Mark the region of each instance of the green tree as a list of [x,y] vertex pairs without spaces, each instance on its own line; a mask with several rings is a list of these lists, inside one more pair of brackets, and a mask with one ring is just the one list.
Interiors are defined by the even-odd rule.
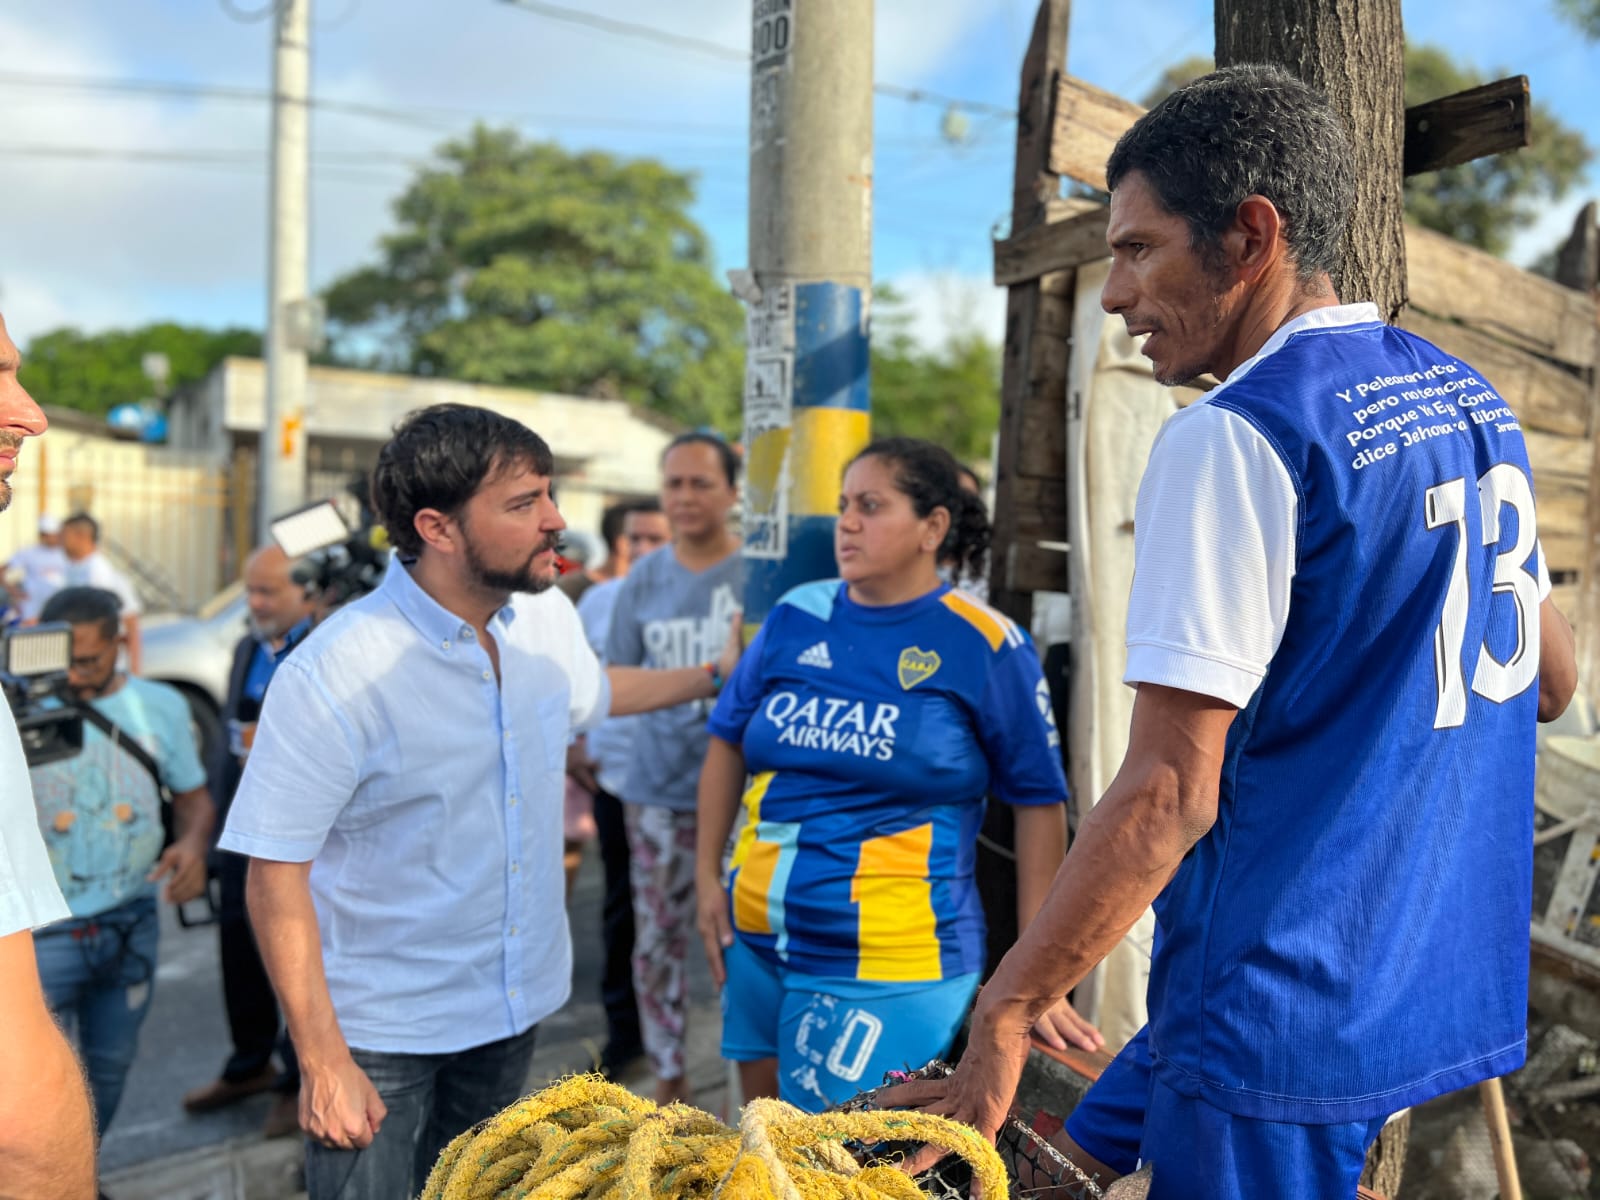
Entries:
[[1577,29],[1589,41],[1600,41],[1600,0],[1555,0],[1556,11]]
[[968,464],[987,460],[1000,412],[1001,357],[999,348],[972,329],[951,334],[943,346],[931,350],[919,345],[910,330],[911,317],[903,297],[883,284],[874,291],[871,360],[871,393],[874,435],[912,435],[938,442]]
[[[1531,108],[1532,144],[1514,153],[1497,155],[1407,179],[1404,184],[1407,219],[1498,255],[1506,253],[1514,233],[1535,223],[1544,205],[1562,199],[1579,183],[1593,153],[1580,132],[1564,124],[1539,102]],[[1455,62],[1441,48],[1408,44],[1405,57],[1406,104],[1415,105],[1479,85],[1501,74],[1485,77]],[[1196,55],[1168,68],[1144,101],[1149,107],[1177,88],[1212,69],[1212,59]],[[1599,14],[1600,0],[1583,0]]]
[[516,132],[478,127],[462,140],[445,143],[393,206],[398,228],[381,239],[380,262],[339,278],[325,294],[335,359],[475,382],[630,399],[686,423],[738,429],[742,391],[742,314],[739,304],[713,275],[708,239],[686,212],[693,198],[693,178],[651,160],[622,160],[600,152],[572,153],[552,143],[525,142]]
[[258,356],[261,352],[261,334],[242,328],[212,330],[166,322],[90,335],[69,326],[32,337],[24,353],[21,379],[40,403],[58,405],[102,416],[117,405],[151,398],[153,388],[143,369],[143,356],[155,352],[168,356],[170,390],[202,380],[218,362],[229,355]]

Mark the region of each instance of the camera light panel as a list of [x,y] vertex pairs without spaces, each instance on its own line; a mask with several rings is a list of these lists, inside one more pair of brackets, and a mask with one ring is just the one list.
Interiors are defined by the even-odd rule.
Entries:
[[6,669],[12,676],[26,678],[65,673],[70,668],[72,643],[71,626],[62,622],[12,630],[6,637]]
[[289,559],[297,559],[326,547],[344,542],[350,536],[350,528],[332,501],[320,501],[274,519],[270,525],[271,535]]

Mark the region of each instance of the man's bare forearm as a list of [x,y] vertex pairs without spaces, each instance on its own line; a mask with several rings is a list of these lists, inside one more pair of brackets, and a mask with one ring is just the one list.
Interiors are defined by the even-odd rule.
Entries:
[[284,863],[252,858],[247,880],[247,905],[260,954],[282,1008],[298,1057],[311,1067],[348,1058],[349,1050],[338,1023],[327,987],[318,921],[309,887],[310,863]]
[[0,938],[0,1029],[5,1029],[5,1051],[0,1053],[0,1200],[92,1200],[95,1195],[95,1133],[84,1077],[68,1043],[50,1015],[40,987],[31,935],[25,930]]
[[639,667],[607,666],[612,692],[611,716],[625,716],[652,711],[694,701],[712,698],[717,692],[710,673],[702,667],[655,669]]

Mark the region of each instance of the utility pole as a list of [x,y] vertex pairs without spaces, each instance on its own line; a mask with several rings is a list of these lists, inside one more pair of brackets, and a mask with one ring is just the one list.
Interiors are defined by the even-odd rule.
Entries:
[[265,397],[258,458],[257,537],[263,536],[271,519],[302,504],[306,498],[305,419],[308,352],[317,336],[316,308],[308,294],[309,46],[311,0],[282,0],[276,5],[269,228],[269,291],[267,321]]
[[836,574],[832,537],[842,468],[869,439],[868,349],[871,277],[873,10],[872,0],[753,0],[748,272],[733,272],[736,291],[747,304],[747,364],[744,395],[746,626],[758,624],[788,587]]

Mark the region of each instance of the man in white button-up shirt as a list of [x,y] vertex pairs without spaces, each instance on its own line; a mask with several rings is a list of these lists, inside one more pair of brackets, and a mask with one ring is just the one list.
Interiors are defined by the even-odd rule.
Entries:
[[667,671],[599,667],[570,601],[555,588],[555,547],[564,523],[552,498],[552,454],[536,433],[486,410],[443,404],[411,415],[380,454],[371,494],[396,552],[380,589],[331,617],[281,664],[265,703],[256,739],[221,845],[252,857],[247,900],[265,961],[302,1062],[301,1123],[309,1136],[307,1179],[311,1200],[381,1200],[415,1194],[445,1142],[522,1094],[537,1022],[566,1002],[572,973],[561,864],[563,779],[568,736],[606,717],[711,696],[732,661]]

